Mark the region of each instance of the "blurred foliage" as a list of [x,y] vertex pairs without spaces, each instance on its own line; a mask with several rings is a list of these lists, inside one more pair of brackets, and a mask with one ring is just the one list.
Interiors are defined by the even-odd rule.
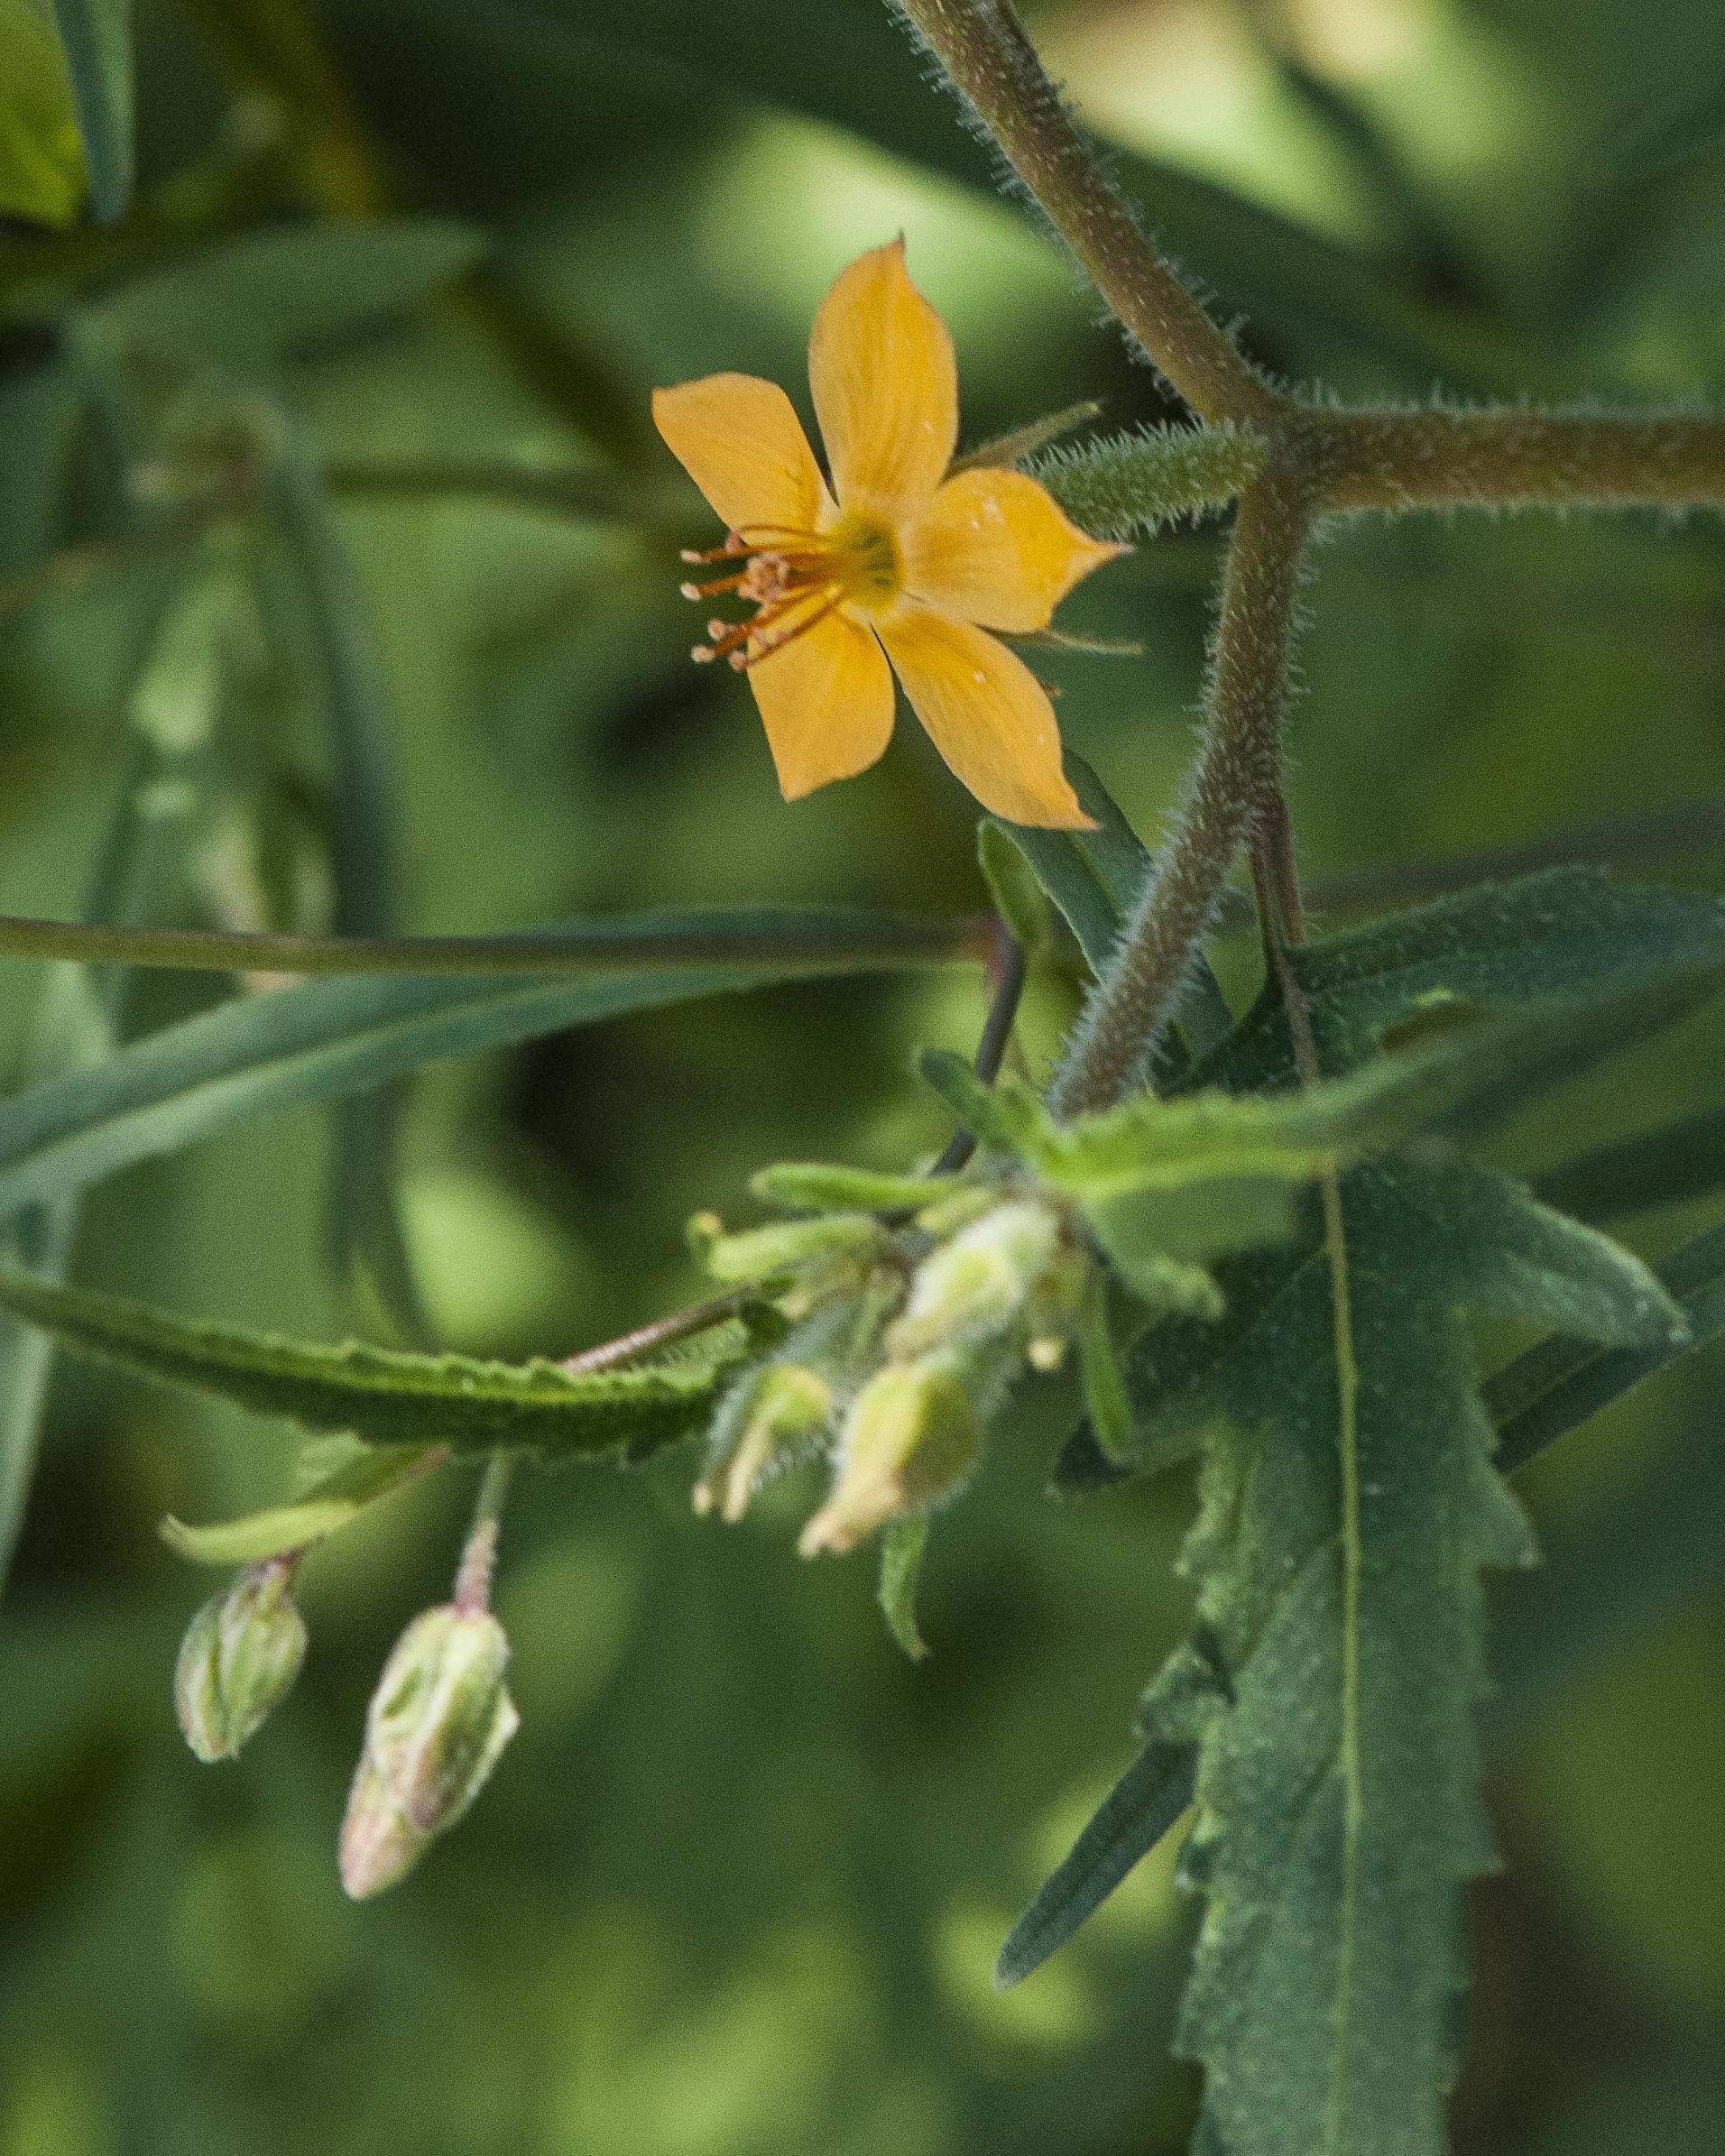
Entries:
[[[912,727],[864,779],[786,807],[743,683],[690,667],[674,552],[713,533],[645,423],[650,387],[732,367],[802,385],[807,316],[835,270],[896,231],[959,345],[967,444],[1094,396],[1112,431],[1167,410],[939,96],[878,0],[139,0],[132,106],[103,69],[117,8],[0,5],[0,911],[182,924],[461,933],[662,906],[790,904],[947,915],[984,907],[969,802]],[[1191,2130],[1194,2079],[1166,2055],[1190,1932],[1166,1842],[1062,1953],[1004,1998],[988,1975],[1010,1920],[1131,1755],[1131,1703],[1188,1616],[1174,1559],[1194,1501],[1180,1470],[1080,1502],[1043,1500],[1077,1387],[1044,1379],[1016,1405],[971,1499],[930,1533],[913,1666],[882,1627],[869,1562],[805,1567],[790,1545],[813,1486],[784,1480],[733,1531],[689,1516],[690,1457],[522,1475],[498,1587],[523,1730],[472,1816],[393,1896],[356,1910],[340,1897],[333,1838],[374,1674],[407,1616],[447,1590],[461,1505],[441,1479],[395,1494],[306,1569],[311,1654],[300,1687],[235,1765],[201,1769],[171,1728],[174,1642],[208,1583],[156,1542],[157,1517],[220,1518],[292,1494],[288,1433],[72,1363],[53,1371],[39,1470],[0,1626],[0,2156],[335,2156],[382,2148],[439,2156],[950,2156],[1175,2151]],[[1716,10],[1695,0],[1073,0],[1026,12],[1052,60],[1118,143],[1120,179],[1269,366],[1355,396],[1481,391],[1725,399],[1725,97]],[[974,1046],[982,985],[960,968],[709,996],[429,1064],[392,1103],[400,1209],[388,1202],[386,1110],[288,1106],[17,1219],[14,1255],[99,1287],[237,1325],[516,1355],[571,1353],[697,1293],[679,1229],[770,1157],[906,1166],[947,1129],[905,1073],[913,1045]],[[1725,1613],[1714,1348],[1607,1408],[1517,1478],[1549,1550],[1544,1574],[1503,1586],[1490,1801],[1511,1869],[1476,1892],[1476,2040],[1452,2114],[1462,2156],[1681,2156],[1717,2146],[1725,2106]],[[1701,516],[1350,528],[1319,558],[1290,792],[1312,873],[1499,844],[1725,791],[1723,539]],[[1185,762],[1218,539],[1212,525],[1152,540],[1074,599],[1066,627],[1144,646],[1134,660],[1042,653],[1069,741],[1154,834]],[[1528,1171],[1717,1101],[1718,1009],[1521,1115],[1492,1157]],[[85,1066],[223,998],[210,975],[110,977],[74,1009],[43,968],[10,960],[0,1052],[16,1085]],[[1074,1007],[1069,972],[1038,973],[1019,1037],[1039,1073]],[[1651,1258],[1720,1216],[1702,1194],[1627,1223]],[[11,1442],[47,1376],[8,1332],[1,1406]],[[1717,888],[1719,841],[1634,868]],[[1256,986],[1250,938],[1213,954],[1236,1009]],[[1481,1328],[1490,1362],[1526,1344],[1508,1323]]]

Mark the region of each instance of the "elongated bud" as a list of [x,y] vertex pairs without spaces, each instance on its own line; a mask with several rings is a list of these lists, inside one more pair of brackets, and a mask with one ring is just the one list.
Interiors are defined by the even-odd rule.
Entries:
[[816,1373],[789,1362],[771,1363],[742,1382],[715,1416],[706,1468],[691,1496],[696,1514],[710,1512],[723,1491],[722,1516],[728,1523],[741,1519],[756,1486],[777,1467],[799,1452],[825,1425],[833,1409],[832,1387]]
[[1056,1255],[1060,1235],[1059,1221],[1049,1209],[1032,1201],[1016,1201],[996,1206],[932,1253],[918,1269],[904,1314],[888,1330],[888,1352],[902,1360],[956,1341],[983,1338],[1010,1323]]
[[389,1656],[368,1709],[365,1740],[340,1833],[339,1859],[344,1888],[355,1900],[376,1893],[403,1877],[432,1838],[454,1824],[472,1803],[519,1725],[519,1716],[502,1681],[510,1650],[502,1625],[488,1611],[449,1603],[427,1610],[410,1623]]
[[227,1592],[207,1602],[194,1616],[182,1640],[175,1672],[175,1709],[182,1735],[198,1757],[208,1762],[234,1757],[293,1683],[304,1659],[308,1637],[304,1621],[289,1593],[300,1553],[293,1552],[253,1564],[240,1572]]
[[974,1462],[980,1443],[972,1396],[955,1375],[930,1362],[880,1369],[854,1400],[841,1437],[835,1481],[826,1503],[808,1521],[799,1539],[798,1549],[806,1558],[826,1549],[842,1554],[881,1524],[956,1489]]
[[703,1259],[712,1277],[724,1283],[740,1283],[836,1260],[871,1258],[886,1246],[888,1232],[872,1214],[832,1214],[814,1220],[780,1223],[710,1239]]

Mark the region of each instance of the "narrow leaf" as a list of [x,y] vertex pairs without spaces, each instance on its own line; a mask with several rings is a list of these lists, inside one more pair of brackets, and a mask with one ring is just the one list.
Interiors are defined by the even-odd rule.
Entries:
[[53,0],[55,17],[66,51],[94,214],[100,224],[114,224],[124,215],[131,196],[134,174],[134,101],[129,0]]
[[[258,1115],[360,1090],[439,1058],[508,1045],[577,1024],[778,981],[885,970],[936,957],[936,944],[918,955],[902,923],[856,913],[758,913],[641,917],[606,924],[595,956],[611,971],[579,979],[324,978],[235,1001],[128,1046],[100,1068],[28,1089],[0,1104],[0,1213],[96,1180]],[[685,934],[715,951],[731,932],[786,934],[781,956],[678,963],[672,954]],[[632,936],[648,937],[652,961],[633,971],[626,963]]]
[[179,1553],[195,1562],[222,1566],[248,1564],[316,1543],[344,1527],[369,1504],[405,1486],[447,1456],[443,1447],[378,1446],[312,1486],[291,1505],[270,1508],[231,1522],[203,1527],[188,1525],[170,1515],[161,1524],[161,1537]]
[[1725,1110],[1714,1108],[1577,1156],[1532,1178],[1532,1189],[1545,1204],[1589,1221],[1605,1221],[1707,1194],[1725,1184]]
[[1139,1754],[1080,1834],[1070,1853],[1028,1904],[1001,1947],[994,1969],[995,1988],[1003,1992],[1021,1981],[1063,1944],[1175,1823],[1192,1803],[1196,1767],[1196,1746],[1151,1742]]
[[143,1375],[209,1392],[260,1414],[287,1416],[311,1431],[351,1432],[377,1446],[446,1442],[456,1452],[484,1452],[502,1448],[533,1449],[551,1457],[596,1454],[620,1447],[665,1443],[697,1427],[709,1413],[723,1377],[742,1358],[577,1376],[544,1360],[514,1367],[457,1357],[406,1354],[353,1342],[333,1347],[296,1341],[228,1326],[183,1320],[149,1306],[14,1276],[0,1276],[0,1304],[80,1352],[121,1364]]
[[1499,1465],[1506,1473],[1522,1465],[1561,1435],[1681,1355],[1725,1331],[1725,1229],[1723,1225],[1690,1239],[1652,1270],[1683,1316],[1683,1328],[1639,1346],[1602,1347],[1594,1342],[1559,1335],[1540,1342],[1486,1380],[1482,1395],[1500,1433]]

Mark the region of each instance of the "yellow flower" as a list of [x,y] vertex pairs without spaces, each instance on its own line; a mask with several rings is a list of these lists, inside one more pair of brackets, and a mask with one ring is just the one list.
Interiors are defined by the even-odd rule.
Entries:
[[729,373],[654,392],[653,415],[662,437],[730,529],[724,548],[686,559],[737,564],[733,572],[683,591],[696,599],[732,591],[758,609],[745,624],[714,621],[694,657],[747,668],[787,799],[869,768],[885,751],[894,719],[893,670],[943,758],[983,806],[1014,823],[1053,827],[1091,826],[1062,771],[1059,736],[1048,696],[1019,659],[986,631],[1025,633],[1046,628],[1056,602],[1090,571],[1125,548],[1093,539],[1072,525],[1039,484],[1009,468],[977,467],[946,477],[957,436],[956,367],[947,329],[909,280],[902,240],[863,254],[836,278],[815,318],[808,360],[812,397],[833,472],[830,492],[784,391],[761,379]]

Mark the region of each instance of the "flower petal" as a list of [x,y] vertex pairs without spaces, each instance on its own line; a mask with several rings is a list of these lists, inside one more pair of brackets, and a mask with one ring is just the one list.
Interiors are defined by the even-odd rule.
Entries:
[[652,413],[660,435],[728,528],[763,526],[804,532],[816,530],[823,511],[831,513],[831,500],[789,397],[776,383],[738,373],[722,373],[652,393]]
[[958,619],[1012,633],[1046,628],[1056,603],[1090,571],[1129,548],[1093,539],[1071,523],[1043,486],[1025,475],[1003,469],[974,468],[953,476],[899,533],[906,590]]
[[872,765],[885,751],[892,730],[895,698],[890,668],[873,632],[836,612],[758,661],[747,673],[765,726],[784,797],[794,800],[833,780],[852,777]]
[[951,338],[937,314],[913,287],[904,266],[901,239],[862,255],[837,276],[817,311],[810,339],[808,378],[837,497],[846,511],[862,507],[895,518],[933,493],[951,459],[957,435],[956,371]]
[[1064,776],[1058,732],[1048,696],[1016,655],[978,628],[903,599],[878,622],[879,633],[914,709],[952,770],[986,808],[1013,823],[1052,828],[1094,828]]

